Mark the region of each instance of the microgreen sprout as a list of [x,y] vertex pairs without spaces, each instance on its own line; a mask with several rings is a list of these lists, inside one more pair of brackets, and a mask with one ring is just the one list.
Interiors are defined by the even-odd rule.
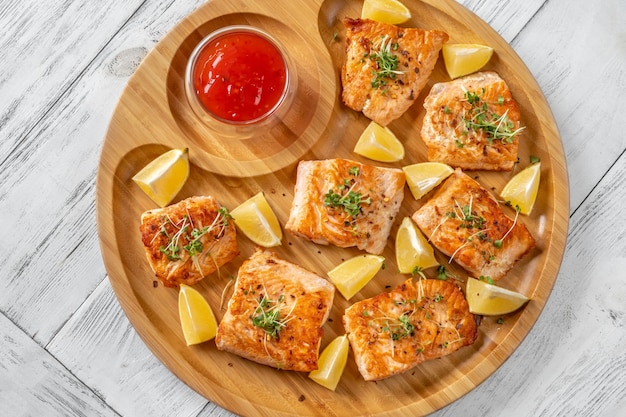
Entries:
[[495,283],[495,281],[489,276],[485,276],[481,275],[479,278],[480,281],[483,281],[488,283],[489,284],[494,285]]
[[[186,252],[191,259],[198,272],[202,271],[197,257],[204,252],[205,248],[203,242],[204,235],[212,234],[218,239],[222,236],[225,228],[229,226],[229,220],[231,217],[226,208],[221,207],[210,225],[202,227],[196,227],[193,222],[192,218],[188,211],[181,219],[175,222],[169,215],[163,216],[159,229],[151,241],[154,241],[159,235],[167,237],[167,244],[159,247],[160,252],[164,254],[170,261],[182,260],[182,254]],[[176,230],[171,236],[167,226]]]
[[383,35],[381,41],[379,50],[371,50],[368,55],[370,59],[375,62],[377,69],[372,71],[373,78],[371,84],[372,88],[379,88],[387,86],[387,80],[393,80],[397,77],[395,76],[404,74],[404,72],[397,69],[399,64],[398,57],[392,53],[392,49],[396,50],[400,47],[397,42],[392,44],[391,38],[386,35]]
[[279,339],[279,333],[287,324],[290,320],[294,318],[291,314],[295,307],[295,303],[293,304],[290,312],[285,317],[281,317],[281,310],[285,302],[285,297],[281,294],[275,302],[263,294],[257,301],[258,304],[255,310],[254,314],[251,318],[253,325],[264,330],[267,336],[275,339]]
[[[388,333],[392,342],[400,340],[407,337],[413,336],[415,328],[410,320],[413,313],[412,311],[407,311],[396,318],[390,317],[381,317],[375,320],[382,320],[382,324],[379,325],[379,331],[383,333]],[[370,322],[370,326],[374,323]]]
[[[340,207],[354,219],[361,213],[362,205],[365,204],[371,204],[371,197],[365,197],[358,191],[353,190],[356,184],[355,178],[344,179],[342,183],[337,186],[337,191],[331,188],[324,197],[324,206],[336,208]],[[358,167],[354,166],[349,169],[348,173],[353,177],[357,178],[360,174]]]
[[519,215],[521,209],[520,209],[519,205],[516,205],[515,210],[516,208],[516,214],[512,225],[511,226],[502,238],[498,239],[493,242],[494,247],[499,248],[501,248],[505,239],[515,227],[518,219]]
[[[463,120],[468,131],[483,131],[489,143],[493,143],[494,140],[499,140],[503,143],[512,143],[515,139],[524,129],[524,127],[515,128],[515,124],[508,116],[508,109],[501,115],[490,110],[488,103],[483,101],[477,93],[470,91],[465,92],[465,100],[471,107],[463,117]],[[499,97],[497,105],[504,105],[504,98]],[[484,95],[484,88],[482,92]]]

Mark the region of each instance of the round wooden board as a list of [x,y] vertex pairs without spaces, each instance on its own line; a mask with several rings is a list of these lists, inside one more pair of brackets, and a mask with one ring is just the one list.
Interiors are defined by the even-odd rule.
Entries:
[[[228,210],[262,190],[283,225],[287,222],[298,160],[343,157],[374,164],[351,151],[369,120],[341,104],[339,74],[345,51],[343,16],[360,17],[361,1],[336,0],[278,1],[215,0],[206,4],[184,20],[155,47],[130,80],[113,115],[102,152],[97,180],[97,221],[103,257],[114,291],[133,326],[156,356],[183,381],[210,400],[235,413],[248,416],[307,415],[425,415],[448,404],[477,386],[504,362],[530,330],[544,307],[557,275],[566,242],[569,206],[565,160],[557,127],[543,95],[528,69],[504,40],[486,24],[452,0],[406,1],[414,18],[402,26],[446,30],[452,43],[480,43],[492,46],[496,52],[485,69],[496,71],[506,80],[520,106],[525,131],[520,144],[520,168],[527,165],[531,154],[542,159],[540,192],[532,215],[522,218],[537,240],[537,247],[498,284],[533,297],[523,309],[499,322],[497,317],[482,319],[477,343],[444,358],[422,364],[410,372],[375,383],[363,381],[351,356],[335,393],[315,384],[306,374],[280,371],[216,350],[214,342],[186,347],[178,320],[177,291],[157,285],[145,257],[138,230],[141,212],[155,207],[130,178],[160,153],[172,148],[190,147],[191,175],[175,201],[195,195],[214,195]],[[198,41],[212,30],[230,24],[248,24],[264,28],[284,43],[298,64],[298,96],[284,122],[250,140],[223,138],[202,127],[194,118],[184,97],[183,76],[187,58]],[[407,155],[400,163],[382,165],[399,167],[425,161],[426,150],[419,134],[423,114],[422,101],[434,83],[449,80],[440,58],[428,85],[408,112],[389,126],[404,143]],[[287,234],[276,254],[323,276],[341,261],[357,254],[356,250],[319,246]],[[388,290],[407,278],[396,271],[392,238],[385,249],[386,268],[349,302],[337,293],[321,347],[344,331],[340,320],[345,308],[354,302]],[[220,300],[222,291],[254,249],[253,244],[240,234],[240,256],[197,285],[221,320]],[[498,193],[512,173],[473,172],[478,181]],[[390,236],[394,236],[402,218],[411,215],[420,205],[406,189],[405,199]],[[451,272],[464,279],[467,274],[438,253]]]

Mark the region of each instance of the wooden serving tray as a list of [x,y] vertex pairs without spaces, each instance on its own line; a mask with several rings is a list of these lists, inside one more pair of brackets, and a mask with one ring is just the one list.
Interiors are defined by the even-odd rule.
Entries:
[[[129,81],[112,118],[103,147],[97,179],[97,220],[103,258],[114,290],[131,323],[155,355],[184,382],[210,400],[238,414],[250,416],[309,415],[424,415],[444,406],[476,387],[504,362],[530,330],[544,306],[555,281],[565,247],[568,224],[569,199],[565,160],[559,134],[547,103],[531,73],[507,43],[485,23],[452,0],[406,1],[414,18],[402,26],[446,30],[452,43],[480,43],[492,46],[496,52],[485,69],[497,71],[507,82],[520,106],[525,131],[520,144],[520,167],[527,166],[530,154],[542,158],[541,186],[532,216],[520,216],[537,240],[537,248],[498,284],[533,297],[523,309],[498,323],[496,318],[483,318],[477,343],[444,358],[424,363],[410,372],[375,383],[363,381],[351,356],[337,390],[332,392],[314,383],[306,374],[276,370],[217,350],[213,341],[187,348],[178,322],[177,291],[157,284],[145,258],[138,230],[141,212],[156,207],[130,179],[136,172],[161,153],[172,148],[190,147],[191,175],[175,201],[195,195],[213,195],[230,210],[259,191],[263,191],[283,226],[288,221],[298,160],[343,157],[374,164],[399,167],[426,160],[426,148],[420,138],[423,99],[435,82],[449,80],[441,58],[428,84],[411,110],[389,126],[404,143],[407,155],[400,163],[386,164],[369,161],[352,152],[355,142],[370,120],[341,104],[339,72],[344,57],[345,41],[342,17],[360,17],[361,1],[325,0],[294,1],[290,0],[215,0],[204,5],[174,28],[147,57]],[[250,24],[266,30],[282,42],[297,64],[298,90],[294,104],[282,123],[250,139],[224,138],[205,128],[195,118],[185,98],[183,81],[186,62],[195,45],[212,30],[231,24]],[[403,217],[411,215],[422,203],[414,200],[408,189],[385,252],[386,268],[348,303],[338,291],[321,347],[344,332],[340,317],[351,303],[388,290],[408,278],[396,272],[393,238]],[[322,276],[340,262],[357,254],[357,250],[320,246],[286,234],[276,254]],[[210,303],[219,321],[225,312],[219,308],[222,291],[255,247],[240,233],[240,257],[196,285]],[[509,179],[511,173],[473,172],[478,181],[498,193]],[[463,279],[468,275],[439,253],[437,257],[452,272]]]

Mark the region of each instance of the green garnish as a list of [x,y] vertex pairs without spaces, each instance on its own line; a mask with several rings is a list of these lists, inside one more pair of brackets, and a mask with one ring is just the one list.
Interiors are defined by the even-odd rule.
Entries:
[[469,229],[475,229],[484,230],[486,221],[482,216],[478,216],[472,209],[473,201],[473,196],[470,196],[470,200],[468,205],[461,207],[459,203],[455,199],[455,211],[446,212],[445,217],[455,219],[458,217],[461,221],[459,227]]
[[[218,229],[215,234],[216,238],[220,238],[225,229],[229,224],[231,217],[226,208],[221,207],[213,221],[209,226],[199,228],[195,227],[189,215],[184,215],[179,221],[175,222],[168,216],[164,216],[158,232],[153,238],[153,240],[160,235],[167,237],[167,244],[159,247],[160,252],[164,254],[169,260],[174,261],[181,259],[181,255],[183,250],[188,253],[195,265],[197,270],[201,270],[196,257],[204,251],[204,246],[201,239],[206,235],[214,232]],[[176,230],[171,236],[168,230],[168,226]]]
[[515,210],[516,208],[516,214],[513,223],[509,229],[501,239],[498,239],[493,242],[494,247],[499,248],[501,248],[505,239],[513,229],[516,225],[517,220],[521,209],[520,209],[519,205],[516,205]]
[[418,266],[415,266],[411,273],[412,276],[418,275],[420,278],[421,279],[426,279],[426,277],[424,273],[422,268]]
[[462,207],[455,199],[455,207],[453,212],[446,213],[446,218],[458,218],[462,221],[458,227],[470,230],[477,229],[478,231],[473,233],[465,239],[465,242],[454,251],[449,261],[451,262],[459,251],[471,244],[475,236],[482,241],[490,241],[489,237],[487,233],[490,229],[485,229],[486,225],[486,220],[481,216],[479,216],[472,210],[473,198],[471,194],[469,204]]
[[[467,113],[463,118],[464,123],[467,130],[480,131],[484,132],[489,143],[493,143],[494,140],[499,140],[503,143],[512,143],[517,135],[523,131],[524,127],[515,128],[515,123],[508,118],[508,109],[501,115],[489,110],[488,103],[484,102],[477,93],[468,90],[465,94],[465,99],[471,106]],[[498,96],[498,105],[504,104],[504,97]]]
[[290,314],[281,319],[281,310],[285,299],[283,294],[275,301],[270,300],[267,296],[263,295],[258,301],[258,305],[251,319],[254,326],[258,327],[264,330],[268,336],[274,339],[278,339],[280,330],[284,328],[289,320]]
[[[371,198],[365,198],[360,192],[352,190],[355,184],[354,178],[350,179],[344,179],[342,184],[337,187],[337,191],[330,189],[324,198],[324,206],[336,208],[340,207],[354,219],[360,214],[363,204],[371,204]],[[351,176],[356,177],[359,175],[359,168],[355,166],[350,168],[348,172]]]
[[439,265],[438,268],[437,279],[442,280],[447,280],[448,276],[448,273],[445,266],[443,265]]
[[389,319],[385,320],[385,324],[381,329],[382,332],[388,332],[392,340],[395,341],[414,335],[414,325],[410,322],[410,318],[408,314],[404,314],[395,319]]
[[380,49],[377,51],[369,51],[368,57],[376,63],[377,69],[372,71],[373,78],[371,84],[372,88],[379,88],[387,86],[387,80],[393,80],[397,77],[395,76],[404,74],[404,72],[397,69],[399,64],[398,57],[391,52],[392,50],[396,50],[400,47],[398,43],[391,44],[391,39],[384,34],[381,41]]
[[479,280],[486,282],[489,284],[494,285],[495,283],[495,281],[489,276],[485,276],[481,275],[479,278]]

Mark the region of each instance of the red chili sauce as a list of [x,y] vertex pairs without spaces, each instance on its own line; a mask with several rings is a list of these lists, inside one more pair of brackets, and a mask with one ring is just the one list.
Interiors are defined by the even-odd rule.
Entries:
[[257,34],[245,32],[235,32],[221,35],[206,44],[198,56],[193,71],[193,81],[196,94],[207,110],[223,120],[242,122],[258,119],[274,108],[283,94],[287,77],[285,63],[279,51],[271,42]]

